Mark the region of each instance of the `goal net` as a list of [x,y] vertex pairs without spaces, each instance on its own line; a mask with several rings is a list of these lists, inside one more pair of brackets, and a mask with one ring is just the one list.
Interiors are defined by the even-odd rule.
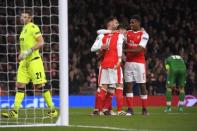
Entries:
[[52,97],[53,102],[57,109],[59,113],[59,117],[51,118],[47,116],[47,112],[50,110],[47,106],[41,93],[34,87],[32,83],[28,84],[25,89],[25,96],[22,103],[18,113],[18,118],[4,118],[0,115],[0,127],[21,126],[34,126],[57,125],[68,125],[68,95],[67,86],[68,84],[64,81],[67,81],[67,41],[67,7],[67,0],[4,0],[0,0],[0,113],[7,112],[12,109],[14,102],[15,95],[17,90],[15,85],[16,81],[16,75],[18,67],[19,61],[18,63],[17,58],[19,51],[19,36],[23,26],[20,22],[20,13],[24,8],[32,10],[33,18],[33,23],[38,25],[42,33],[45,42],[44,46],[40,51],[43,61],[46,76],[50,90]]

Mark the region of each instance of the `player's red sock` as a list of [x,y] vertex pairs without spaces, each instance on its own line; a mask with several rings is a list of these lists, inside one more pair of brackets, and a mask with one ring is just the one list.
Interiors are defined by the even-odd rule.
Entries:
[[94,109],[97,110],[99,110],[99,103],[100,99],[99,101],[100,95],[100,88],[98,88],[95,95],[95,105]]
[[126,93],[126,100],[128,108],[133,108],[133,93]]
[[116,97],[117,109],[118,113],[120,111],[122,111],[123,101],[123,89],[121,87],[117,87],[119,88],[116,88]]
[[109,111],[112,107],[112,100],[113,94],[109,92],[107,92],[107,94],[105,98],[104,103],[103,109],[109,109]]
[[107,93],[105,89],[101,88],[100,92],[99,95],[100,93],[98,102],[99,110],[100,111],[102,111],[103,107],[106,94]]
[[147,95],[141,95],[140,98],[141,96],[142,104],[142,108],[146,109],[147,107]]

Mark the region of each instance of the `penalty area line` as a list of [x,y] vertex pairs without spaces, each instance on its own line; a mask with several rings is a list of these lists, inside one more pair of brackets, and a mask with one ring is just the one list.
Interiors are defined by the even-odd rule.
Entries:
[[[95,126],[81,125],[69,125],[69,127],[73,127],[82,128],[87,128],[100,129],[107,129],[112,130],[125,131],[137,131],[137,129],[134,129],[130,128],[132,129],[126,128],[121,128],[115,127],[101,126]],[[147,130],[142,130],[144,129],[140,130],[141,131],[149,131]]]

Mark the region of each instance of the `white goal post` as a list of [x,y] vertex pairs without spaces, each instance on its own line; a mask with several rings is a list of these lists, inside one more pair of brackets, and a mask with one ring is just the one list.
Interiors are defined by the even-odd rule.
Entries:
[[68,95],[68,85],[69,87],[68,80],[68,73],[69,75],[68,69],[69,71],[68,62],[68,1],[66,0],[59,0],[59,39],[60,47],[59,45],[60,56],[59,54],[60,58],[59,57],[60,61],[60,123],[59,125],[63,126],[67,126],[69,123],[69,112]]

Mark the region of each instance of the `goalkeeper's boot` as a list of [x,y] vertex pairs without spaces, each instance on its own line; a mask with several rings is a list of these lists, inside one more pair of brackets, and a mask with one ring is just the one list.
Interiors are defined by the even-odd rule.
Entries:
[[178,109],[179,112],[183,112],[183,106],[179,106]]
[[11,110],[8,112],[2,113],[1,116],[5,118],[13,118],[17,119],[18,118],[18,114],[16,110]]
[[58,115],[58,111],[54,109],[55,110],[52,110],[48,112],[48,116],[52,118],[55,117],[59,116]]
[[166,112],[171,112],[171,106],[166,106],[165,110],[163,111],[165,112],[168,113]]
[[142,115],[147,116],[151,115],[150,114],[147,109],[148,108],[142,108]]

